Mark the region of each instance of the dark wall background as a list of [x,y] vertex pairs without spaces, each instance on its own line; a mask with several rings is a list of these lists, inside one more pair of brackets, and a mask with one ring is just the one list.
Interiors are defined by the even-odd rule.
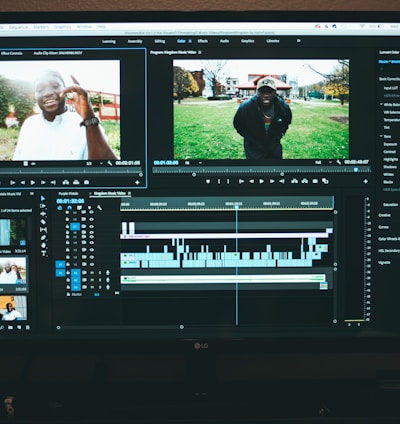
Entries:
[[374,11],[381,10],[400,11],[400,0],[354,0],[184,0],[143,0],[139,1],[131,0],[87,0],[83,1],[71,0],[67,1],[63,0],[52,0],[51,2],[47,0],[2,0],[0,6],[0,12],[13,11],[83,11],[110,10],[240,10],[313,10],[317,11],[326,10],[361,10],[365,11],[370,10]]

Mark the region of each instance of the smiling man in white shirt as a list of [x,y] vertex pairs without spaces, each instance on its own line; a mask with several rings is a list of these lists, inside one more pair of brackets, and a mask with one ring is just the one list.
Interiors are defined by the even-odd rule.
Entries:
[[[21,128],[17,146],[13,156],[13,160],[100,160],[117,159],[108,143],[104,132],[90,102],[88,92],[81,87],[76,79],[72,75],[73,85],[66,87],[62,76],[57,72],[49,70],[45,72],[36,79],[34,87],[36,101],[41,110],[40,114],[34,115],[25,120]],[[66,98],[68,94],[72,95],[75,112],[68,111],[66,107]]]

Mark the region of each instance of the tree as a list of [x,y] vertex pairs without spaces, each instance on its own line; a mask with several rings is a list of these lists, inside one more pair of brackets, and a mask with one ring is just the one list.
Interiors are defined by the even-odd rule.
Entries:
[[14,108],[14,112],[18,121],[19,128],[27,118],[32,115],[35,102],[35,97],[32,88],[30,84],[24,81],[12,81],[12,92],[9,99]]
[[105,98],[102,94],[96,93],[89,95],[90,101],[90,102],[92,105],[93,109],[95,112],[99,112],[101,110],[102,106],[109,104],[113,104],[113,102],[109,99]]
[[174,94],[177,98],[179,104],[183,98],[187,97],[192,94],[198,92],[199,88],[192,74],[188,71],[180,67],[174,66],[173,73],[174,71],[174,80],[173,84]]
[[22,81],[16,81],[10,80],[0,75],[0,128],[7,128],[6,119],[10,112],[10,110],[13,110],[18,121],[20,127],[25,120],[25,119],[32,114],[35,101],[34,94],[31,86],[29,83]]
[[27,230],[27,223],[25,219],[11,219],[10,222],[10,235],[11,239],[10,244],[15,245],[26,238]]
[[215,96],[222,94],[223,86],[222,82],[225,75],[226,70],[226,66],[228,62],[227,60],[210,60],[202,63],[204,74],[206,79],[209,83],[212,91],[212,95]]
[[196,82],[199,90],[191,95],[196,96],[194,97],[202,96],[203,92],[205,88],[206,83],[204,79],[204,71],[202,70],[198,70],[194,71],[191,71],[191,73],[193,77]]
[[10,81],[6,78],[2,76],[0,76],[0,128],[5,128],[7,127],[6,123],[6,119],[9,114],[10,110],[9,105],[10,83]]
[[334,70],[332,74],[325,84],[327,94],[331,94],[340,98],[341,104],[344,104],[345,99],[349,92],[349,60],[339,60],[337,65]]
[[312,70],[325,78],[324,85],[326,94],[328,94],[339,97],[342,105],[343,105],[346,97],[349,93],[349,59],[339,59],[337,64],[332,71],[332,73],[326,74],[321,73],[309,66]]

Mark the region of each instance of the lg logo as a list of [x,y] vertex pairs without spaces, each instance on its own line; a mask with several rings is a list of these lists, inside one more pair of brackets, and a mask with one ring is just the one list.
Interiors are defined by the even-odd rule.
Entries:
[[194,344],[194,349],[197,350],[208,349],[209,347],[208,343],[204,343],[196,342]]

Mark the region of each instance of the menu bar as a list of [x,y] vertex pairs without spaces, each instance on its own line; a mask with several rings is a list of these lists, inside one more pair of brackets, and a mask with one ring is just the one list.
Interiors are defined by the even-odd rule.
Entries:
[[400,23],[386,23],[370,22],[366,23],[334,22],[125,22],[113,23],[12,23],[0,24],[0,37],[47,36],[82,36],[86,35],[111,36],[123,36],[140,35],[144,36],[171,35],[215,36],[222,35],[260,35],[264,36],[275,35],[364,35],[399,36]]

